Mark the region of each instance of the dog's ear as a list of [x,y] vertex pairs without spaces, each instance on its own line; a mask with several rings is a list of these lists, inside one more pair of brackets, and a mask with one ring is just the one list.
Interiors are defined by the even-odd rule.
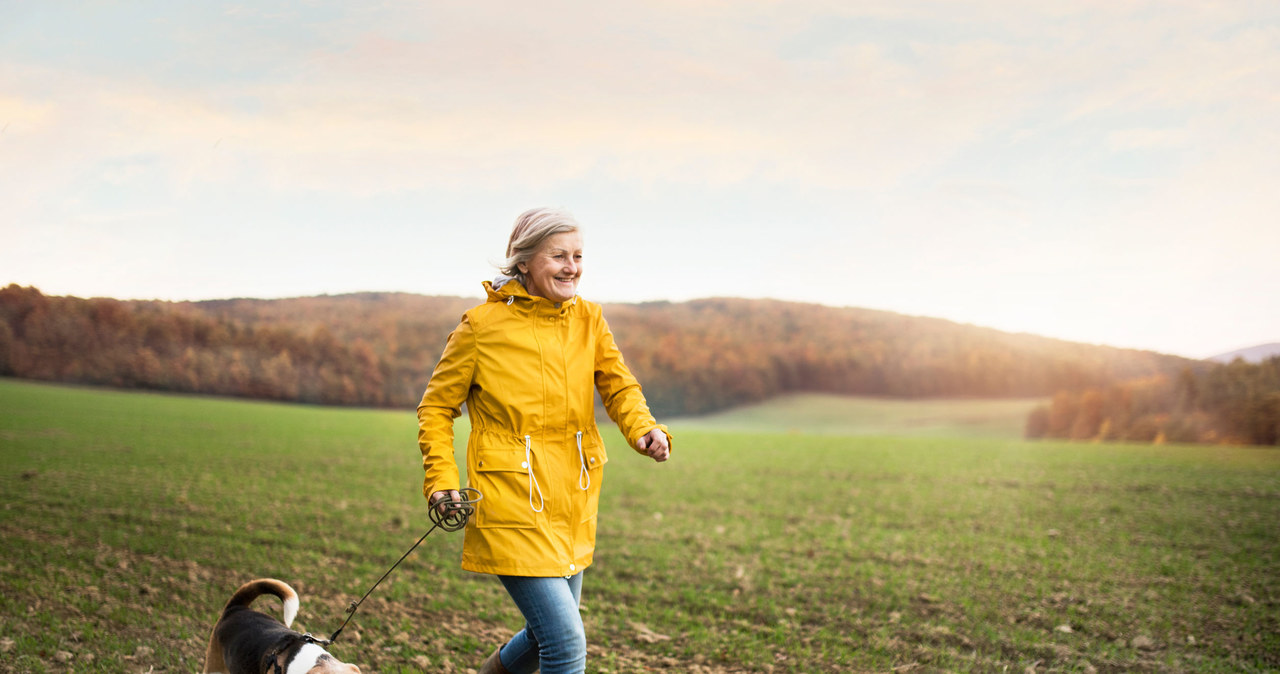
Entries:
[[221,644],[216,638],[211,638],[207,652],[203,668],[201,671],[204,674],[208,674],[226,672],[227,670],[223,657]]

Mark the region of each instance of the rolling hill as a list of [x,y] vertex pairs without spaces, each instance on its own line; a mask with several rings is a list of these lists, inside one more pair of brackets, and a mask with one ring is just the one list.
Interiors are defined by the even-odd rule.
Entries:
[[1249,347],[1228,352],[1211,357],[1207,360],[1220,363],[1229,363],[1239,358],[1249,363],[1259,363],[1269,358],[1280,356],[1280,342],[1276,342]]
[[[335,404],[396,407],[415,407],[449,332],[474,299],[393,293],[366,293],[270,300],[236,299],[196,302],[131,301],[45,296],[37,289],[13,285],[0,290],[0,374],[25,378]],[[716,298],[684,302],[605,305],[605,313],[629,364],[643,383],[652,407],[658,414],[706,414],[794,392],[905,398],[1025,398],[1208,367],[1207,363],[1151,352],[1082,344],[888,312],[767,300]]]

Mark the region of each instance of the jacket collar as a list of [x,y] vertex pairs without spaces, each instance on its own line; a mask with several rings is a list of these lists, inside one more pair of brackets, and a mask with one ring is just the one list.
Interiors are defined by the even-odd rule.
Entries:
[[564,311],[577,303],[579,298],[576,294],[570,301],[557,304],[547,299],[530,295],[521,282],[511,277],[500,276],[493,281],[484,281],[482,285],[485,288],[488,302],[501,302],[510,304],[516,301],[526,301],[532,303],[531,307],[535,308],[544,307],[548,309]]

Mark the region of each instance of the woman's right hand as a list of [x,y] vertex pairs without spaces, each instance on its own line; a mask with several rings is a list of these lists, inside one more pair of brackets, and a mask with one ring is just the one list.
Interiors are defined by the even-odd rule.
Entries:
[[661,429],[655,428],[637,441],[637,446],[656,462],[664,462],[670,457],[670,446],[666,435]]
[[442,490],[433,493],[429,500],[431,507],[435,507],[441,516],[445,516],[449,514],[450,504],[462,500],[458,490]]

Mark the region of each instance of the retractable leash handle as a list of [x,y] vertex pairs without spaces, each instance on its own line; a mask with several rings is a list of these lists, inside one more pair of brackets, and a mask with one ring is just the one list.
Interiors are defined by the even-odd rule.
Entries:
[[473,488],[463,487],[458,490],[460,499],[449,498],[444,513],[440,511],[441,500],[429,506],[429,516],[433,523],[432,527],[424,534],[418,540],[359,600],[351,602],[346,612],[347,617],[339,628],[327,639],[317,638],[308,633],[303,636],[305,640],[325,647],[335,642],[342,631],[351,620],[359,606],[388,575],[393,571],[434,531],[438,528],[448,532],[453,532],[464,528],[469,519],[475,513],[475,504],[483,499],[482,493]]
[[478,490],[468,487],[463,487],[458,490],[460,497],[457,501],[447,496],[448,500],[445,504],[446,514],[441,514],[439,507],[442,503],[438,501],[429,508],[429,515],[435,526],[449,532],[457,531],[463,528],[475,510],[475,504],[482,500],[483,496]]

